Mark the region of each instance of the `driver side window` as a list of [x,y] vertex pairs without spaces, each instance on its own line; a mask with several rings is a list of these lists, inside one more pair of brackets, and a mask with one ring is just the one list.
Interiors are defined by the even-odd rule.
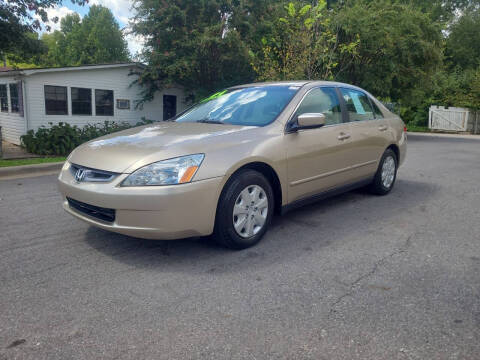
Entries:
[[294,116],[295,120],[299,115],[306,113],[323,113],[326,118],[326,125],[342,124],[342,119],[340,105],[335,89],[336,88],[315,88],[307,94],[298,108]]

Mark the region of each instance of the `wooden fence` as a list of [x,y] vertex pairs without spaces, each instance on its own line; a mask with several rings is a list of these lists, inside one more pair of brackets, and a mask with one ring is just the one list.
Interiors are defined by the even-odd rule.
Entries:
[[433,130],[442,131],[467,133],[476,134],[480,134],[480,113],[466,108],[431,106],[429,112],[429,128]]

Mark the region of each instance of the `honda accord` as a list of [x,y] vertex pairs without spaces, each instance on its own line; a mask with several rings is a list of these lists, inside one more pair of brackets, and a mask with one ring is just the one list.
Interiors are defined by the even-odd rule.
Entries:
[[257,244],[268,229],[274,214],[281,214],[300,205],[359,187],[366,187],[375,194],[384,195],[392,191],[399,166],[405,161],[407,139],[404,122],[369,93],[357,87],[341,83],[317,81],[294,81],[290,82],[258,83],[233,87],[212,95],[170,120],[129,129],[92,140],[78,147],[70,154],[59,176],[59,187],[63,197],[63,207],[70,214],[94,226],[135,237],[153,239],[172,239],[212,235],[221,244],[230,248],[243,249]]

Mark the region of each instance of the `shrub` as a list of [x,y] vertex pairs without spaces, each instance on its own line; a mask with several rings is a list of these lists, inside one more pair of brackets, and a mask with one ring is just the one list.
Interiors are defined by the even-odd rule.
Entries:
[[[28,152],[40,155],[55,155],[66,156],[74,149],[81,144],[95,138],[133,127],[127,123],[118,123],[111,121],[106,121],[102,124],[89,124],[82,128],[61,122],[57,124],[49,123],[49,127],[42,126],[37,131],[29,130],[26,135],[21,136],[22,145]],[[152,123],[154,121],[143,118],[134,126],[139,126]]]

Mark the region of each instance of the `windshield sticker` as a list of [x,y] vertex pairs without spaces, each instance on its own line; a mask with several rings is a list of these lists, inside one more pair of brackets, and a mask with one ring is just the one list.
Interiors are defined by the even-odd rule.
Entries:
[[218,92],[214,94],[209,97],[202,100],[199,102],[204,103],[213,100],[223,95],[228,91],[226,90],[222,90],[224,91]]
[[361,115],[365,115],[366,113],[359,99],[359,94],[354,92],[349,92],[350,97],[351,97],[355,107],[357,114]]

